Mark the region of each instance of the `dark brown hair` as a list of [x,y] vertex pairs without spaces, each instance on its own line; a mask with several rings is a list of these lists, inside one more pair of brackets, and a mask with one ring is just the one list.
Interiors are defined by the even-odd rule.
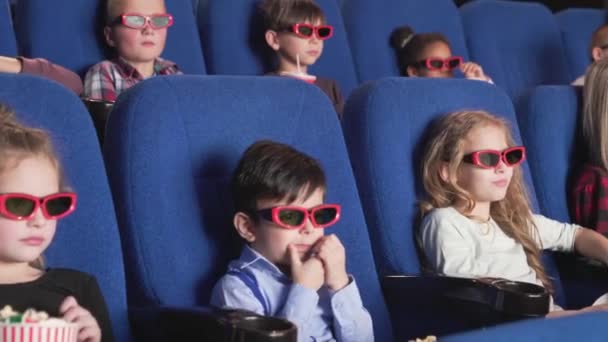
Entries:
[[392,33],[390,39],[391,45],[395,51],[401,75],[403,76],[407,76],[407,68],[422,59],[422,54],[427,47],[432,44],[440,41],[450,47],[449,41],[447,39],[443,34],[435,32],[429,33],[420,33],[416,34],[410,26],[403,26],[395,29]]
[[287,145],[267,140],[263,140],[255,143],[248,148],[242,156],[234,173],[232,181],[232,188],[236,211],[247,213],[254,221],[258,218],[253,213],[257,208],[257,201],[265,199],[286,200],[291,203],[301,196],[308,198],[316,189],[325,189],[326,183],[325,175],[320,165],[316,160],[301,152]]
[[326,23],[326,18],[320,7],[313,0],[263,0],[260,4],[259,9],[263,19],[264,30],[283,31],[295,24],[303,22],[307,20],[312,23],[318,20],[322,23]]

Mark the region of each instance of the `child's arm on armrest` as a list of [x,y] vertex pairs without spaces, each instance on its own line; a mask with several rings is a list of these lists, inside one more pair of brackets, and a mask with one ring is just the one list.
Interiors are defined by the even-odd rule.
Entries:
[[61,66],[52,63],[47,60],[40,58],[30,59],[22,57],[17,57],[22,66],[21,73],[31,74],[51,79],[64,85],[78,95],[80,95],[83,89],[82,81],[77,74]]
[[575,234],[575,249],[584,256],[600,261],[606,265],[608,265],[608,239],[602,235],[593,230],[585,228],[579,228]]

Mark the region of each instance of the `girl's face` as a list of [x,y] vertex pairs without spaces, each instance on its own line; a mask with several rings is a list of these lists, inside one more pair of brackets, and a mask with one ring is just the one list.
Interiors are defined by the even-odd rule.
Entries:
[[[471,163],[462,162],[458,169],[457,180],[458,185],[464,189],[470,194],[477,205],[484,203],[490,203],[504,199],[513,174],[513,167],[508,166],[501,160],[495,168],[489,169],[482,168]],[[465,139],[464,148],[464,154],[466,155],[476,151],[485,150],[493,150],[502,151],[509,147],[504,129],[495,125],[481,125],[472,129]]]
[[[292,32],[278,32],[276,38],[276,44],[270,46],[277,52],[282,65],[290,65],[297,68],[297,60],[299,55],[300,66],[305,68],[315,63],[322,54],[324,45],[324,41],[319,39],[314,33],[310,38],[304,38],[299,36]],[[315,26],[322,25],[321,19],[318,19],[313,22],[307,20],[303,23]]]
[[[445,59],[452,57],[452,52],[448,45],[443,42],[439,41],[431,44],[424,49],[421,55],[420,60],[424,60],[428,58],[432,58]],[[452,70],[443,69],[439,70],[430,70],[424,67],[409,67],[408,70],[409,76],[419,77],[440,78],[451,78],[454,76]]]
[[[31,219],[21,221],[9,219],[0,215],[0,264],[30,263],[36,260],[50,244],[54,236],[56,228],[56,220],[49,220],[44,217],[39,207]],[[11,193],[23,193],[38,197],[42,197],[59,192],[59,176],[57,168],[48,158],[41,156],[31,156],[18,161],[17,160],[9,161],[8,167],[0,174],[0,194]]]

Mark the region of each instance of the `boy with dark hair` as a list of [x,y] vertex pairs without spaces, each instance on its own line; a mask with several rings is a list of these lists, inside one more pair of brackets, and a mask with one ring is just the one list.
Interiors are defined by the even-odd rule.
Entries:
[[345,272],[345,251],[340,241],[334,234],[324,236],[324,229],[339,221],[340,215],[340,206],[336,204],[324,204],[326,185],[325,176],[318,162],[304,154],[286,145],[268,141],[260,141],[249,147],[241,158],[232,181],[236,212],[233,222],[238,234],[247,242],[239,259],[230,263],[227,274],[217,283],[213,291],[211,304],[220,307],[244,309],[263,315],[280,317],[292,321],[298,328],[298,341],[373,341],[373,331],[371,317],[363,306],[354,278]]
[[277,64],[275,71],[268,74],[294,77],[315,85],[325,92],[332,102],[339,116],[342,115],[344,102],[342,95],[335,80],[316,76],[308,74],[308,67],[316,62],[320,58],[323,51],[324,41],[330,38],[333,34],[333,27],[327,24],[325,15],[319,6],[311,0],[264,0],[259,7],[262,16],[264,28],[264,38],[269,48],[276,52]]

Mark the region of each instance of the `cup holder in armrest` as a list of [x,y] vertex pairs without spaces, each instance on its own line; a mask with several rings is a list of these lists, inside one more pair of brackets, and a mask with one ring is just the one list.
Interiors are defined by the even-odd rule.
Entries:
[[105,134],[105,129],[107,121],[114,104],[114,102],[110,102],[101,100],[97,100],[86,98],[82,98],[82,100],[90,114],[93,120],[100,142],[103,143],[103,139]]
[[544,316],[548,313],[550,306],[550,295],[544,287],[534,284],[503,279],[478,279],[477,281],[490,285],[489,294],[490,304],[497,311],[510,316],[523,318]]
[[266,341],[275,342],[293,342],[297,341],[297,331],[294,324],[286,320],[273,317],[261,316],[247,311],[239,310],[221,310],[223,324],[229,327],[232,331],[231,335],[234,336],[234,341],[241,341],[262,342]]
[[232,309],[220,309],[212,307],[163,307],[129,308],[129,319],[137,340],[150,342],[163,341],[203,341],[226,342],[297,342],[297,330],[295,324],[280,318],[261,316],[248,311]]
[[473,279],[442,276],[415,276],[395,275],[382,277],[382,288],[393,320],[397,320],[396,333],[399,339],[409,339],[417,336],[436,335],[443,335],[490,326],[516,320],[535,317],[542,317],[548,313],[550,304],[550,294],[542,287],[537,285],[492,278]]

